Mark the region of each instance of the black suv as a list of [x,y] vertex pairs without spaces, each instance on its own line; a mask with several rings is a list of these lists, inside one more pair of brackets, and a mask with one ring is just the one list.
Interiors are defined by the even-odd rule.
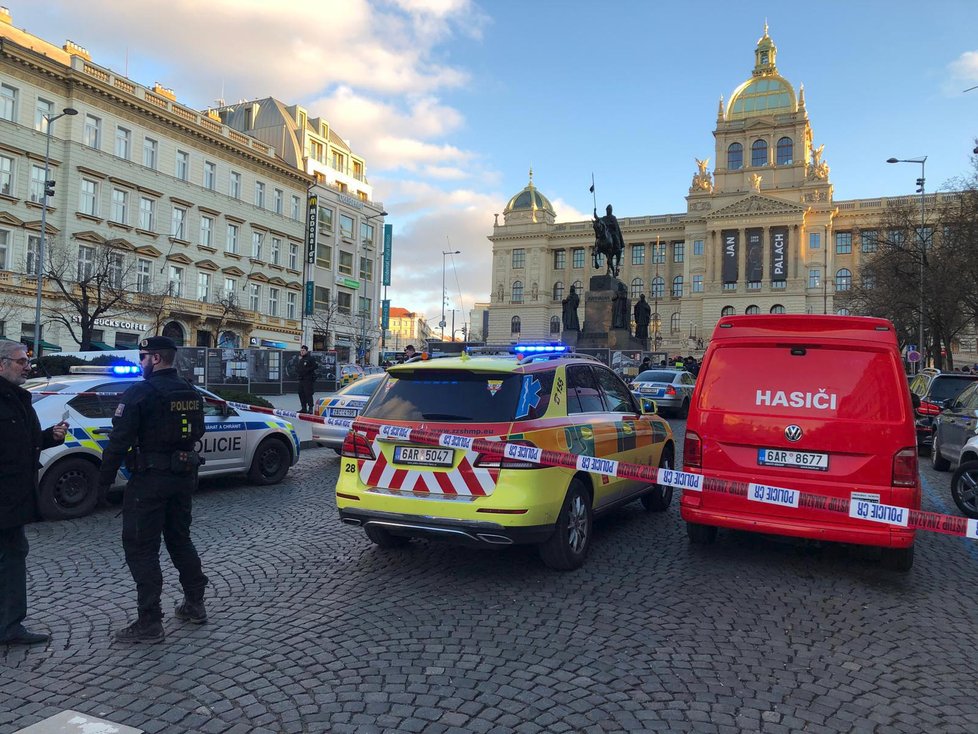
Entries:
[[955,372],[945,373],[933,368],[925,368],[912,379],[909,386],[914,407],[918,448],[929,448],[932,442],[935,420],[944,408],[966,388],[978,379],[978,374],[961,373]]

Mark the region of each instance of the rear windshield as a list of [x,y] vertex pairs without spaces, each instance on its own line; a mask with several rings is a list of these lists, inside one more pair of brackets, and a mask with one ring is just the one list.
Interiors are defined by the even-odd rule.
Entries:
[[956,397],[967,387],[975,382],[976,377],[943,375],[935,378],[929,395],[931,400],[939,400],[943,401],[952,399]]
[[541,417],[547,409],[553,382],[553,372],[537,372],[531,375],[511,373],[434,370],[413,371],[401,370],[391,374],[362,412],[362,416],[383,420],[449,422],[507,422]]
[[808,347],[799,349],[781,345],[730,346],[717,349],[697,381],[698,406],[702,409],[798,418],[848,419],[853,420],[895,422],[902,420],[904,407],[900,395],[907,392],[902,369],[898,369],[894,357],[887,351],[864,349],[824,347]]
[[635,379],[635,381],[650,382],[658,382],[671,383],[675,380],[677,373],[669,371],[643,371]]
[[363,378],[355,382],[350,386],[340,392],[345,396],[367,396],[371,395],[377,386],[381,378]]

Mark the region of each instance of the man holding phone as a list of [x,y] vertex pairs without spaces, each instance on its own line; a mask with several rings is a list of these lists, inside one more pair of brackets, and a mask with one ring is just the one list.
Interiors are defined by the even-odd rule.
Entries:
[[27,583],[26,562],[29,546],[24,526],[38,519],[36,501],[39,458],[42,450],[63,443],[68,424],[64,420],[43,431],[32,405],[31,393],[19,386],[26,381],[30,366],[26,348],[22,343],[0,339],[0,423],[3,427],[3,439],[0,443],[0,645],[29,645],[46,643],[50,638],[48,634],[33,632],[22,626],[27,612]]

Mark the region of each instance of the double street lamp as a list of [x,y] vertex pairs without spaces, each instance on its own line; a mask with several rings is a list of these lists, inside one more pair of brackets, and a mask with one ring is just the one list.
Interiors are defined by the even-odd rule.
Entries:
[[441,318],[439,325],[441,332],[441,341],[444,341],[444,332],[446,324],[445,311],[446,300],[447,300],[445,279],[446,271],[446,256],[449,255],[460,254],[460,251],[456,250],[457,251],[442,251],[443,257],[442,301],[442,307]]
[[[921,176],[917,180],[917,191],[920,195],[920,205],[921,219],[919,236],[920,250],[919,291],[919,342],[918,347],[920,354],[924,355],[924,271],[926,254],[925,227],[925,164],[927,156],[915,157],[917,158],[905,159],[889,158],[886,162],[891,164],[896,163],[916,163],[921,165]],[[921,367],[918,363],[918,372]]]
[[37,257],[35,265],[37,280],[33,350],[34,357],[39,358],[41,354],[41,309],[43,276],[46,236],[46,218],[48,197],[54,195],[55,181],[50,179],[50,148],[52,132],[52,123],[62,117],[78,115],[78,110],[66,106],[62,112],[56,115],[44,114],[41,118],[46,121],[45,129],[46,139],[43,187],[41,201],[41,227]]

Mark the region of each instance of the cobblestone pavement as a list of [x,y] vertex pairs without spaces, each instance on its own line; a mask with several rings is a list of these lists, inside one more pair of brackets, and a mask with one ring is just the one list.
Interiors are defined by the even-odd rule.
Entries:
[[[744,534],[723,533],[715,546],[690,547],[675,504],[664,514],[646,514],[637,502],[598,522],[592,554],[583,570],[561,574],[543,568],[533,548],[481,551],[416,541],[407,549],[379,551],[358,530],[338,524],[332,494],[339,461],[329,450],[308,450],[283,484],[259,489],[239,480],[210,481],[196,497],[194,533],[212,584],[208,590],[209,625],[192,627],[167,616],[165,645],[126,647],[111,643],[109,635],[134,613],[135,593],[121,554],[119,509],[109,507],[78,521],[30,526],[30,624],[54,634],[48,647],[0,649],[0,732],[11,732],[69,708],[152,732],[616,732],[655,731],[966,732],[978,729],[974,687],[978,664],[969,642],[978,626],[978,551],[972,543],[936,534],[919,534],[916,566],[906,576],[881,569],[872,550],[834,546],[819,548]],[[949,512],[948,476],[927,469],[925,507]],[[178,599],[179,588],[171,568],[165,573],[167,609]]]

